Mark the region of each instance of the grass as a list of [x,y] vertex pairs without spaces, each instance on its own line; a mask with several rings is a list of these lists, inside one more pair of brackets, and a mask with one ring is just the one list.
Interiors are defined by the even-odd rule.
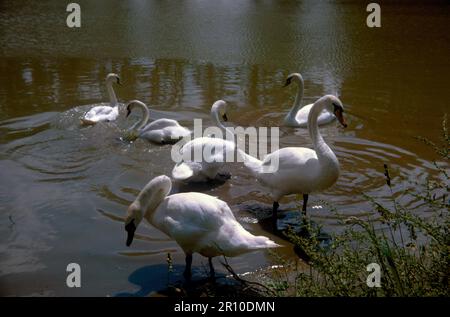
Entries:
[[[345,229],[342,233],[333,235],[331,242],[327,247],[321,246],[319,238],[319,229],[314,227],[307,219],[308,235],[304,237],[291,231],[286,234],[307,261],[310,269],[299,269],[297,263],[280,259],[285,269],[272,273],[266,284],[277,296],[449,296],[450,249],[449,214],[449,177],[446,167],[448,167],[450,142],[448,134],[446,117],[444,117],[442,128],[442,144],[438,145],[425,138],[417,138],[433,148],[445,165],[434,163],[439,176],[429,178],[424,184],[415,184],[415,190],[402,193],[406,195],[412,195],[423,202],[426,207],[426,217],[418,215],[399,203],[399,199],[392,196],[388,206],[367,194],[363,196],[372,205],[373,211],[367,219],[349,217],[336,213]],[[370,274],[366,267],[371,263],[377,263],[381,270],[380,287],[368,287],[367,280]],[[384,164],[384,173],[387,186],[392,189],[389,167]]]

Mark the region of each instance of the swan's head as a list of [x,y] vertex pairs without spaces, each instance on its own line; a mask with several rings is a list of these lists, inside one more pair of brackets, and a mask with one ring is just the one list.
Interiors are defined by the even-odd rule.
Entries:
[[126,246],[130,246],[133,240],[136,229],[142,220],[143,215],[142,214],[141,205],[135,201],[128,207],[127,212],[127,216],[125,222],[125,229],[127,233],[127,235]]
[[221,100],[217,100],[212,106],[211,110],[211,114],[213,117],[217,115],[217,116],[221,116],[224,121],[228,121],[228,120],[226,112],[227,104],[225,101]]
[[133,109],[137,107],[144,108],[148,109],[148,107],[142,102],[138,100],[133,100],[129,102],[128,103],[126,107],[127,111],[126,117],[128,117]]
[[161,175],[151,180],[141,191],[133,203],[131,203],[127,210],[127,215],[125,221],[125,229],[127,232],[126,246],[130,246],[133,240],[136,229],[148,212],[153,212],[167,195],[170,192],[172,184],[170,178],[164,175]]
[[344,112],[344,108],[342,102],[336,96],[332,95],[327,95],[323,97],[322,98],[326,105],[325,107],[329,112],[334,114],[343,127],[347,128],[347,124],[346,122],[343,114]]
[[116,83],[120,85],[121,85],[120,81],[120,77],[117,74],[113,73],[109,73],[106,78],[106,80],[107,82]]
[[283,87],[285,87],[291,84],[293,81],[298,83],[303,84],[303,78],[301,74],[299,73],[293,73],[289,75],[288,75],[286,79],[286,81]]

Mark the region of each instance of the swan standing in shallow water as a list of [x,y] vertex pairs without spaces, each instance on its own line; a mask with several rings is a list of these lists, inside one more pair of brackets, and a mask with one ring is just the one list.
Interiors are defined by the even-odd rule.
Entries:
[[138,100],[131,100],[127,106],[127,118],[134,108],[141,108],[143,116],[141,120],[136,123],[131,129],[128,138],[134,138],[139,137],[160,144],[173,144],[192,132],[188,129],[181,126],[176,120],[168,119],[159,119],[147,124],[149,117],[149,111],[147,106],[142,102]]
[[120,85],[120,79],[118,75],[113,73],[107,74],[106,81],[107,90],[110,100],[110,106],[96,106],[91,109],[86,113],[82,119],[80,119],[82,124],[88,125],[92,125],[102,121],[112,121],[116,120],[119,114],[118,103],[112,84],[116,83]]
[[184,273],[185,278],[189,280],[191,275],[192,254],[196,252],[208,258],[212,276],[214,276],[214,269],[212,263],[212,257],[223,255],[232,257],[261,249],[278,247],[279,245],[264,236],[255,236],[245,230],[235,218],[227,203],[212,196],[196,192],[180,193],[169,195],[171,188],[171,179],[163,174],[153,179],[144,187],[135,200],[128,208],[125,223],[125,228],[128,234],[126,243],[129,247],[132,242],[136,228],[144,217],[152,225],[176,241],[186,254],[186,267]]
[[[300,73],[291,73],[287,78],[284,87],[290,85],[292,81],[297,82],[299,88],[293,105],[290,111],[284,119],[284,125],[292,127],[307,127],[308,120],[308,116],[313,104],[309,104],[302,107],[301,105],[303,97],[304,89],[304,81]],[[320,114],[318,118],[317,123],[320,125],[326,124],[334,120],[335,116],[326,109],[324,109]]]
[[[177,180],[192,182],[203,182],[214,179],[218,176],[224,178],[230,178],[224,174],[220,174],[219,171],[226,163],[227,153],[233,154],[236,148],[235,143],[221,138],[201,137],[190,141],[183,145],[180,150],[180,154],[189,153],[192,159],[188,160],[184,160],[176,164],[172,171],[172,177]],[[219,118],[221,115],[224,121],[228,121],[226,114],[226,102],[222,100],[218,100],[212,105],[211,112],[211,117],[213,121],[222,131],[225,137],[232,134],[222,123]],[[202,153],[201,161],[198,162],[193,160],[195,157],[194,153]],[[210,156],[204,157],[205,152],[209,154],[209,152],[215,152]],[[208,151],[208,149],[214,149],[214,151]]]
[[[339,163],[337,157],[325,142],[320,133],[318,127],[318,118],[322,111],[325,109],[333,113],[345,128],[347,125],[343,116],[343,106],[341,102],[337,97],[330,95],[326,95],[317,100],[311,108],[308,119],[308,130],[314,146],[314,150],[302,147],[289,147],[280,149],[268,155],[261,161],[249,155],[244,154],[245,158],[244,164],[256,177],[260,183],[269,188],[273,201],[273,216],[274,228],[276,228],[276,216],[279,205],[278,201],[285,195],[301,193],[303,196],[303,206],[302,211],[306,214],[307,203],[309,194],[323,190],[331,186],[337,181],[340,171]],[[278,168],[275,172],[264,173],[263,169],[272,166],[272,160],[276,160],[276,155],[278,159]]]

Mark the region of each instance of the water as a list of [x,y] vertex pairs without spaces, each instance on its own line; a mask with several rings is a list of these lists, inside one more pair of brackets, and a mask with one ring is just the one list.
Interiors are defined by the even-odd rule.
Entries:
[[[226,2],[78,1],[82,9],[82,28],[76,30],[65,27],[65,3],[58,1],[35,2],[1,1],[0,6],[0,245],[0,295],[58,295],[65,296],[148,295],[165,287],[167,280],[166,254],[171,251],[176,271],[170,278],[177,280],[184,264],[183,254],[175,243],[150,226],[141,226],[132,248],[125,248],[125,233],[121,220],[129,203],[152,177],[171,172],[170,146],[158,146],[139,140],[131,144],[121,142],[122,130],[134,122],[122,115],[118,122],[83,128],[78,125],[78,119],[87,108],[107,100],[104,78],[109,71],[120,74],[123,85],[115,88],[120,102],[138,98],[151,106],[151,118],[172,117],[191,129],[195,117],[210,125],[209,108],[216,99],[225,99],[229,104],[229,124],[244,126],[278,126],[294,100],[295,88],[281,88],[287,74],[299,70],[305,78],[305,102],[309,103],[326,93],[338,93],[344,103],[349,127],[345,130],[333,123],[320,130],[340,161],[342,174],[335,186],[310,198],[310,215],[330,233],[340,229],[336,218],[322,200],[334,206],[343,214],[364,217],[371,209],[360,193],[366,193],[382,199],[391,196],[383,177],[383,163],[390,165],[394,196],[434,173],[432,162],[435,156],[431,149],[414,139],[418,135],[437,140],[440,134],[440,122],[448,107],[450,35],[447,31],[450,7],[444,4],[382,4],[382,29],[370,29],[365,26],[366,12],[362,4],[338,1],[297,3],[269,1]],[[281,252],[288,257],[295,256],[287,243],[269,232],[259,216],[270,210],[271,202],[264,189],[240,166],[232,166],[232,180],[212,187],[200,186],[194,189],[219,197],[227,202],[243,225],[253,233],[266,235],[285,245]],[[267,252],[258,252],[229,260],[238,273],[253,271],[273,264],[274,259]],[[306,130],[281,128],[280,146],[311,146]],[[65,286],[67,263],[78,262],[82,269],[82,288],[70,289]],[[403,197],[401,202],[426,216],[422,203],[411,197]],[[293,195],[281,201],[281,209],[298,208]],[[205,260],[198,256],[193,259],[199,277],[204,274]],[[186,187],[175,187],[175,191],[191,190]]]

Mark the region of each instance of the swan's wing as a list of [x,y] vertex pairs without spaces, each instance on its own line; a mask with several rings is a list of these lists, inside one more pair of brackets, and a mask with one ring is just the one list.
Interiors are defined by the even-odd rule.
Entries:
[[[315,191],[319,187],[323,174],[323,169],[319,162],[315,151],[307,148],[284,148],[269,155],[263,163],[268,165],[269,159],[276,160],[273,164],[275,171],[270,173],[261,173],[257,175],[258,180],[264,185],[270,188],[273,199],[276,201],[284,195],[295,193],[310,193]],[[279,155],[277,159],[273,154]],[[278,159],[278,167],[276,161]]]
[[[296,115],[296,121],[299,127],[306,127],[308,119],[309,113],[313,105],[314,104],[309,104],[299,109]],[[328,110],[324,109],[320,114],[317,121],[319,125],[322,125],[330,122],[334,120],[336,117],[331,113]]]
[[278,161],[278,168],[285,170],[295,169],[303,166],[307,161],[312,160],[317,160],[317,155],[315,151],[311,149],[307,148],[295,147],[286,147],[288,148],[283,148],[268,155],[264,158],[262,165],[267,167],[272,164],[276,164],[276,161]]
[[142,128],[142,131],[153,130],[157,130],[162,129],[168,127],[178,127],[180,126],[176,120],[168,119],[160,119],[153,121]]
[[176,141],[177,141],[182,138],[191,134],[191,131],[183,127],[179,126],[175,126],[171,127],[167,127],[163,129],[165,134],[169,140]]
[[319,125],[327,124],[327,123],[331,122],[336,119],[335,115],[326,110],[323,110],[319,116],[317,121]]
[[207,229],[200,226],[195,222],[191,222],[188,220],[195,220],[194,218],[190,219],[178,219],[171,216],[167,216],[163,218],[162,223],[166,233],[180,244],[187,241],[193,241],[197,240],[202,236],[207,233]]
[[189,179],[197,181],[203,181],[208,178],[212,179],[216,176],[218,171],[226,162],[228,158],[234,158],[234,153],[235,147],[234,143],[226,140],[216,138],[202,137],[190,141],[183,146],[180,151],[182,155],[183,163],[177,164],[172,172],[172,174],[176,179],[183,180]]
[[189,249],[195,251],[200,249],[205,237],[213,232],[218,232],[223,224],[224,219],[235,219],[225,202],[205,194],[192,192],[190,193],[181,193],[168,196],[158,207],[155,211],[153,217],[154,224],[164,232],[174,239],[185,249]]
[[156,225],[160,226],[162,230],[175,240],[185,251],[198,252],[206,256],[214,256],[222,254],[230,257],[258,249],[278,246],[272,241],[265,237],[258,237],[254,236],[243,228],[237,221],[228,205],[223,201],[214,197],[200,193],[191,192],[175,194],[167,197],[155,212],[153,219]]
[[297,113],[296,112],[295,120],[298,126],[301,127],[306,127],[307,125],[307,124],[309,113],[313,105],[314,104],[308,104],[299,109]]
[[97,106],[93,108],[88,112],[88,114],[97,115],[107,115],[113,111],[113,108],[109,106]]
[[219,228],[223,223],[223,219],[235,219],[234,215],[226,202],[212,196],[206,194],[195,192],[189,192],[185,193],[179,193],[168,196],[157,209],[158,212],[161,207],[164,211],[165,216],[171,216],[174,220],[194,226],[198,226],[198,228],[211,230]]
[[208,161],[212,162],[225,161],[228,152],[230,156],[235,150],[235,144],[232,142],[218,138],[202,137],[190,141],[184,145],[180,152],[187,155],[185,156],[195,158],[194,153],[200,153],[203,159],[205,152],[207,155]]
[[105,106],[96,106],[88,111],[85,116],[84,118],[88,120],[96,121],[109,120],[114,120],[117,118],[118,114],[118,109],[117,107]]

